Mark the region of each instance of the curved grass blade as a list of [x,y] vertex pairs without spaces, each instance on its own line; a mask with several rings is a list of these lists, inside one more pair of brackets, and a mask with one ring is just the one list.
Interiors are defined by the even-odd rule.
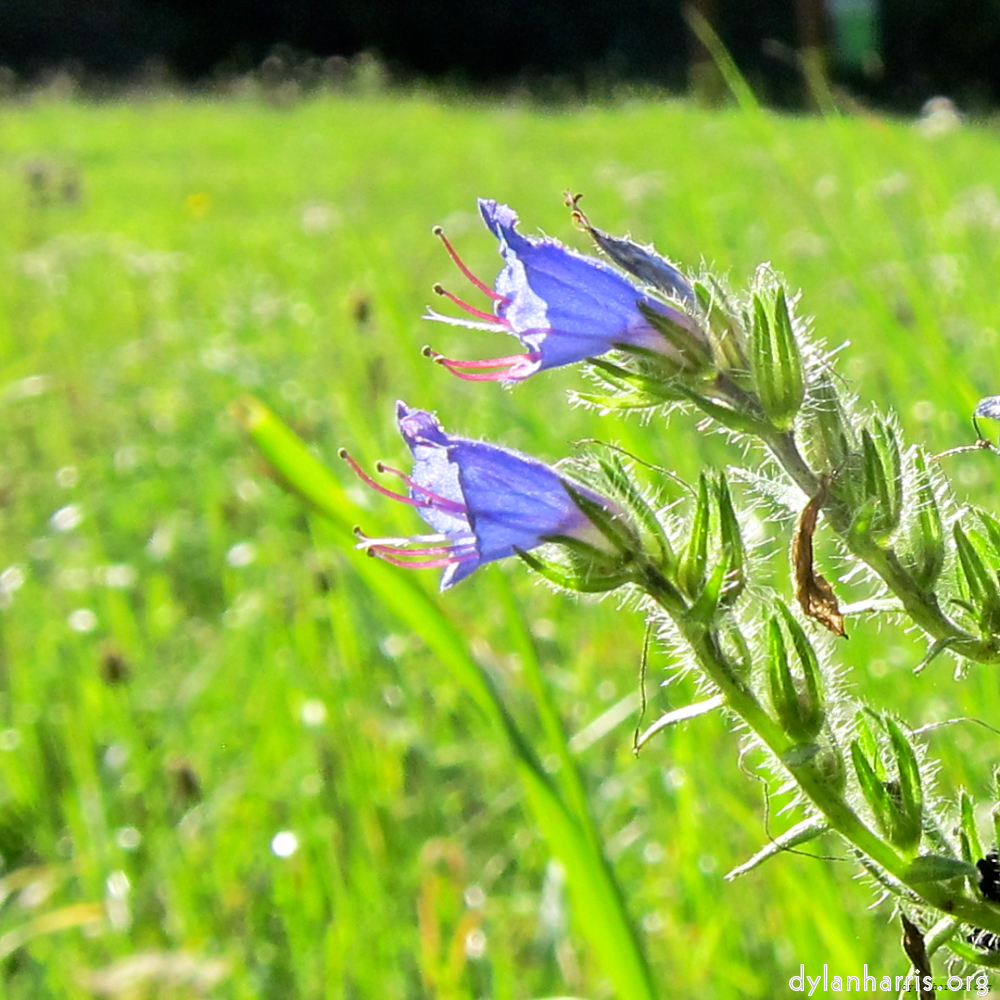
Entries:
[[[571,805],[555,786],[486,673],[479,666],[460,631],[446,616],[433,596],[417,581],[380,561],[358,553],[353,560],[360,576],[382,606],[420,637],[452,673],[507,744],[532,811],[552,851],[566,868],[577,924],[622,1000],[657,1000],[658,993],[617,882],[601,850],[597,834],[581,810],[582,785],[570,791]],[[263,404],[253,398],[244,398],[233,408],[242,425],[283,482],[337,529],[337,534],[352,538],[351,527],[361,513],[329,471],[310,453],[303,441]],[[551,717],[546,726],[554,731]]]

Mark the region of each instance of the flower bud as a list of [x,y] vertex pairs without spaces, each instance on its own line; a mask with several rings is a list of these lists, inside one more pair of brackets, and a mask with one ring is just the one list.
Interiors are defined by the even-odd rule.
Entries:
[[[773,616],[768,625],[768,676],[771,700],[778,720],[787,735],[798,743],[813,741],[821,729],[825,718],[820,671],[815,651],[801,626],[784,604],[779,602],[777,615]],[[784,629],[789,633],[800,673],[793,673],[784,636]]]
[[726,477],[720,473],[716,486],[716,500],[718,509],[719,527],[722,561],[725,567],[725,576],[722,603],[727,606],[732,606],[743,592],[746,586],[746,550],[739,522],[737,517]]
[[779,428],[788,428],[801,407],[804,399],[805,387],[802,359],[783,289],[779,287],[770,315],[764,299],[758,294],[754,294],[750,352],[751,370],[758,398],[767,416]]
[[974,803],[966,791],[962,790],[959,797],[960,817],[960,830],[963,855],[963,859],[973,863],[983,857],[984,852],[977,830],[974,813]]
[[690,599],[698,599],[705,585],[708,559],[708,543],[711,514],[708,477],[702,472],[699,483],[698,497],[687,544],[679,562],[677,575],[680,588]]
[[1000,633],[1000,593],[995,575],[988,569],[978,548],[972,540],[979,538],[978,533],[967,534],[960,524],[956,523],[952,529],[958,558],[956,571],[960,589],[965,599],[963,605],[976,619],[982,632],[987,635]]
[[923,805],[921,777],[915,752],[909,740],[895,721],[889,716],[884,720],[894,754],[898,779],[898,814],[894,842],[902,849],[909,851],[916,850],[921,837],[923,824]]
[[886,769],[876,741],[859,712],[858,737],[851,743],[851,755],[859,785],[883,833],[892,844],[909,854],[915,852],[920,842],[923,824],[921,779],[915,753],[909,741],[896,722],[887,716],[879,720],[888,736],[897,775],[893,780],[886,777]]
[[655,544],[656,553],[654,561],[661,572],[670,573],[678,561],[669,539],[655,511],[645,497],[619,455],[612,452],[605,456],[598,457],[597,462],[611,494],[621,503],[625,510]]
[[809,406],[803,414],[798,433],[804,455],[811,468],[821,474],[830,475],[843,471],[848,458],[853,449],[852,436],[837,388],[830,376],[824,373],[810,386]]
[[869,535],[877,541],[884,542],[898,526],[901,517],[903,496],[901,462],[897,439],[894,431],[885,421],[876,420],[870,429],[863,429],[861,434],[864,498],[863,505],[853,529],[859,534]]
[[924,590],[932,590],[943,568],[945,553],[942,519],[936,495],[927,468],[923,452],[917,448],[913,453],[914,513],[909,522],[906,543],[900,546],[900,558],[915,583]]
[[742,385],[745,381],[749,365],[747,350],[747,337],[743,327],[735,317],[724,291],[714,279],[708,277],[711,287],[701,282],[694,282],[693,287],[696,300],[702,312],[705,327],[717,366],[726,371]]

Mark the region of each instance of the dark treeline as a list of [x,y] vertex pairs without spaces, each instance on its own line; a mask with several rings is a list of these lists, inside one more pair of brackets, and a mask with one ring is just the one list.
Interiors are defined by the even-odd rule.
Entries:
[[[81,77],[129,81],[157,67],[158,72],[189,83],[252,70],[279,45],[301,57],[350,56],[371,50],[402,77],[418,76],[481,87],[544,86],[546,80],[582,90],[597,83],[648,82],[675,88],[685,86],[690,45],[680,0],[397,0],[230,0],[216,3],[199,0],[0,0],[0,62],[29,84],[62,67]],[[1000,99],[1000,0],[826,0],[827,32],[834,78],[871,99],[895,108],[912,109],[934,94],[948,94],[967,106],[994,106]],[[743,71],[772,102],[794,104],[802,94],[796,62],[795,0],[710,0],[717,29]],[[872,51],[861,56],[838,44],[838,32],[859,11],[868,18],[868,43]]]

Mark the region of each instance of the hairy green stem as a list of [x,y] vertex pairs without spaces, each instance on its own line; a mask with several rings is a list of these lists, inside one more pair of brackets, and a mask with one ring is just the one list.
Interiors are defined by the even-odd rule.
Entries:
[[[851,531],[853,515],[846,505],[832,499],[822,508],[825,518],[849,550],[871,568],[899,600],[913,621],[935,640],[946,640],[952,652],[978,662],[991,663],[1000,662],[1000,648],[996,639],[985,640],[963,629],[944,612],[933,592],[919,588],[901,564],[893,548],[884,548],[872,540],[861,538]],[[820,479],[809,467],[798,448],[793,433],[776,431],[763,437],[764,443],[792,479],[807,496],[814,497],[821,487]]]
[[799,763],[795,758],[796,746],[741,679],[739,671],[721,647],[717,631],[689,618],[677,599],[676,592],[654,571],[645,576],[642,585],[648,595],[667,612],[692,650],[702,670],[720,689],[728,708],[739,717],[790,773],[804,794],[826,819],[830,827],[926,904],[971,926],[1000,933],[1000,910],[973,898],[946,882],[912,882],[907,871],[910,861],[868,826],[847,802],[837,784],[809,759]]

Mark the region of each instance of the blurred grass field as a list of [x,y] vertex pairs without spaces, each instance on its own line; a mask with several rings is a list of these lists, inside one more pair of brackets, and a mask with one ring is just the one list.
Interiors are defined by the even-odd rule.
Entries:
[[[231,413],[232,401],[250,392],[287,420],[333,467],[374,533],[413,533],[418,519],[356,486],[334,457],[343,444],[364,461],[405,462],[392,419],[395,398],[438,411],[448,430],[498,441],[555,461],[580,437],[600,435],[691,479],[703,463],[739,460],[729,444],[676,415],[669,425],[607,418],[562,404],[579,372],[548,373],[511,390],[460,383],[419,355],[423,343],[465,358],[507,352],[490,336],[421,321],[433,281],[461,284],[430,228],[441,222],[477,274],[496,273],[496,246],[473,214],[477,195],[510,202],[527,232],[542,230],[586,250],[560,198],[578,190],[595,225],[631,234],[691,268],[705,260],[743,283],[764,260],[786,275],[830,347],[847,342],[841,366],[861,396],[895,407],[909,435],[938,450],[971,440],[968,417],[979,397],[1000,391],[998,134],[973,124],[932,138],[907,121],[782,118],[649,100],[548,111],[517,103],[470,106],[413,98],[328,96],[281,109],[256,101],[31,102],[0,107],[0,663],[0,974],[4,997],[423,998],[610,997],[610,978],[577,928],[602,916],[572,911],[561,869],[525,804],[508,749],[440,658],[373,595],[356,571],[357,555],[331,545],[322,525],[271,479]],[[515,564],[489,567],[440,602],[544,760],[553,759],[514,633],[524,621],[578,761],[602,841],[664,998],[782,996],[798,967],[904,973],[898,928],[845,863],[788,855],[731,884],[722,877],[766,841],[761,786],[740,770],[736,738],[713,716],[663,734],[633,759],[643,621],[614,598],[583,603],[550,593]],[[997,722],[1000,690],[993,670],[977,666],[958,684],[943,659],[914,679],[921,645],[898,628],[859,623],[839,652],[857,689],[915,724],[966,714]],[[942,794],[964,787],[987,799],[1000,740],[967,726],[933,734]],[[995,510],[1000,463],[984,452],[950,460],[960,495]],[[654,650],[647,685],[652,715],[695,697],[689,680],[658,689],[669,663]],[[771,803],[771,833],[790,824]]]

